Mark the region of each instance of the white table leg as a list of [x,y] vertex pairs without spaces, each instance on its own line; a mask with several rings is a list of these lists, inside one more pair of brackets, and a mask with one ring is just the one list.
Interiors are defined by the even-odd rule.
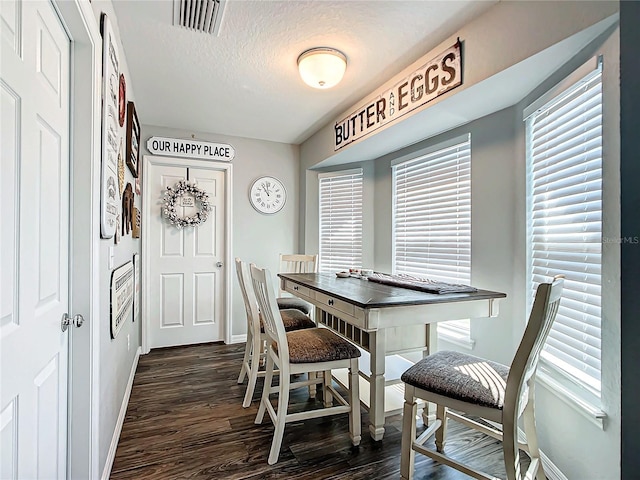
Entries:
[[372,438],[377,441],[382,439],[385,431],[384,427],[385,421],[385,404],[384,400],[385,388],[385,361],[386,341],[385,330],[381,329],[369,333],[371,364],[370,389],[370,425],[369,427]]

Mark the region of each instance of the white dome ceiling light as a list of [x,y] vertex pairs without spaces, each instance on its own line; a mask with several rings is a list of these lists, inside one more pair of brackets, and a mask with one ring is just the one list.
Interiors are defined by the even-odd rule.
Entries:
[[328,89],[338,84],[343,77],[346,70],[346,56],[341,52],[335,49],[326,47],[319,47],[310,49],[302,53],[298,58],[298,66],[301,77],[305,83],[312,87],[320,89]]

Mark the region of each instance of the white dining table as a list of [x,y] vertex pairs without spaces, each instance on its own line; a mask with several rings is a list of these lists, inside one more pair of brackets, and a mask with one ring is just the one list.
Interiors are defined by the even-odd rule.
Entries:
[[314,305],[316,323],[329,328],[361,347],[369,355],[363,355],[360,364],[360,377],[368,383],[368,391],[361,389],[361,401],[369,411],[370,424],[369,428],[372,438],[377,441],[384,437],[385,415],[398,412],[401,404],[389,409],[385,404],[385,395],[390,404],[391,390],[401,388],[400,375],[410,364],[401,354],[419,351],[424,355],[436,351],[437,339],[436,328],[430,328],[431,324],[442,321],[497,316],[500,299],[505,298],[506,293],[484,290],[468,293],[437,294],[377,283],[359,278],[338,278],[335,274],[321,273],[306,273],[302,274],[280,273],[281,289]]

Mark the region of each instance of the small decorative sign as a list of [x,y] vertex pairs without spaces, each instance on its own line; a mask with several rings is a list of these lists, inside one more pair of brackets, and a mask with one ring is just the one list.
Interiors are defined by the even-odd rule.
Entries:
[[111,336],[115,339],[127,319],[131,317],[134,294],[134,271],[132,262],[129,261],[125,264],[113,271],[111,279]]
[[195,199],[192,195],[188,195],[186,194],[181,197],[181,201],[182,207],[194,207],[195,205]]
[[334,152],[366,136],[380,128],[423,106],[437,97],[462,84],[461,42],[457,43],[421,66],[407,76],[398,81],[394,86],[382,92],[373,94],[368,100],[348,114],[335,122],[335,137]]
[[147,148],[152,154],[201,159],[221,161],[231,161],[235,155],[235,150],[231,145],[193,140],[168,138],[162,137],[150,137],[147,142]]

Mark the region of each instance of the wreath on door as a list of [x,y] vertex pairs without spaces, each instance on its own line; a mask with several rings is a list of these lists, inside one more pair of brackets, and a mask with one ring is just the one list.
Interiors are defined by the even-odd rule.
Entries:
[[[209,202],[209,198],[207,193],[196,186],[185,181],[181,180],[174,186],[167,186],[164,196],[163,212],[168,221],[179,229],[192,226],[194,227],[205,222],[212,208]],[[188,216],[179,216],[177,209],[185,206],[194,206],[199,209],[194,215]],[[186,199],[194,199],[193,202]]]

